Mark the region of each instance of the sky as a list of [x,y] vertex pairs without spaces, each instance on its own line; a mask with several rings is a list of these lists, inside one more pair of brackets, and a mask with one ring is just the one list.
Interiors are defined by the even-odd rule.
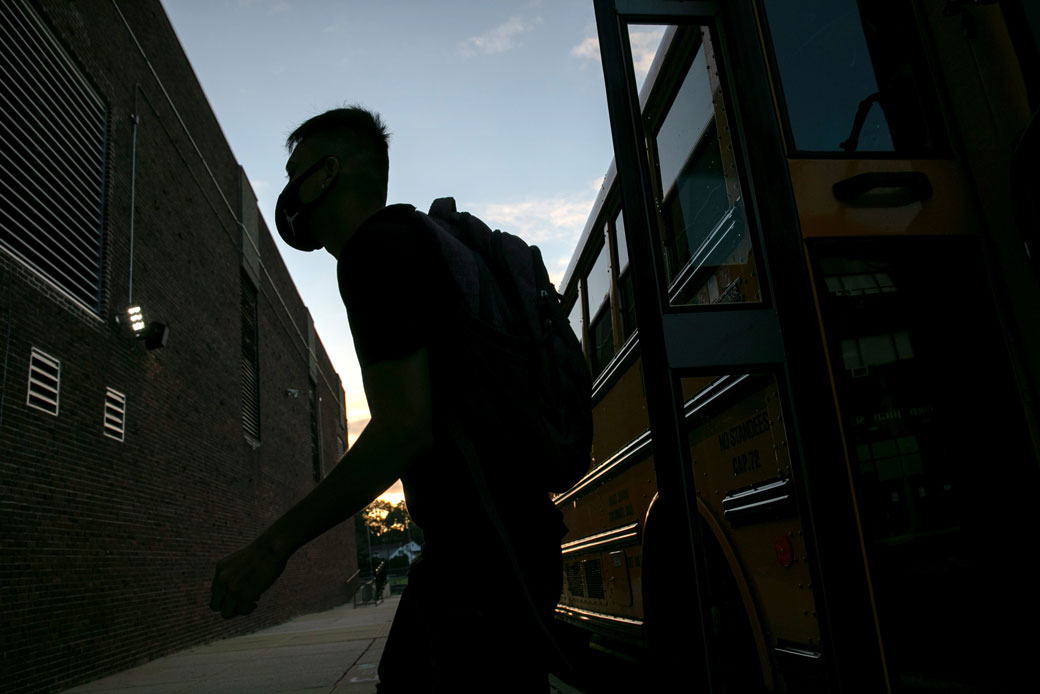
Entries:
[[[540,247],[552,280],[559,284],[613,156],[592,0],[200,0],[161,0],[233,152],[251,182],[261,212],[345,389],[351,445],[370,419],[346,315],[338,291],[334,258],[325,252],[301,253],[283,243],[274,228],[274,204],[285,183],[286,137],[302,121],[328,109],[357,103],[380,114],[391,132],[388,203],[405,202],[424,210],[438,197],[454,196],[459,207]],[[636,71],[645,75],[662,32],[658,27],[631,31]],[[388,263],[386,281],[401,281]],[[395,484],[389,500],[400,500],[400,486]]]

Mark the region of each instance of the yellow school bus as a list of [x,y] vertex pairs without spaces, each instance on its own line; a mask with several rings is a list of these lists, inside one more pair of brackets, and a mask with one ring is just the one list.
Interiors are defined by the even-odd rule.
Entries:
[[[1035,492],[1039,491],[1040,302],[1037,185],[1040,7],[1030,2],[779,0],[708,2],[595,1],[615,156],[560,288],[593,375],[594,461],[581,482],[555,498],[569,530],[563,541],[564,587],[557,620],[603,640],[646,648],[648,666],[692,691],[1026,691],[1038,612],[1031,562],[1036,544]],[[638,91],[629,38],[648,24],[666,28],[649,72]]]

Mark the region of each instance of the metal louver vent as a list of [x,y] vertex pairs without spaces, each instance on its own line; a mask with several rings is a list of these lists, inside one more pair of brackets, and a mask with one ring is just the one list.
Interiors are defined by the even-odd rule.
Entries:
[[101,314],[102,215],[107,108],[39,17],[20,0],[0,2],[0,136],[4,144],[0,151],[0,246],[93,312]]
[[589,598],[601,599],[605,598],[604,584],[601,567],[601,561],[597,559],[591,559],[584,562],[586,586]]
[[33,347],[31,354],[27,394],[27,405],[31,407],[56,416],[59,410],[60,376],[61,369],[59,360]]
[[107,387],[104,414],[104,435],[119,441],[124,441],[126,403],[126,395]]
[[258,441],[260,437],[259,406],[258,341],[257,308],[258,291],[243,272],[241,280],[241,310],[242,349],[241,368],[242,394],[242,417],[244,433]]
[[582,570],[582,566],[580,562],[575,562],[566,565],[566,577],[568,590],[573,596],[584,597],[585,593],[584,579]]

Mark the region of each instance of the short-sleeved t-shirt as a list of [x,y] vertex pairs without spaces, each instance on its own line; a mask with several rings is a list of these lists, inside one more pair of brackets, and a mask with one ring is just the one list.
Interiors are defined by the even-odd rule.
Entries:
[[[460,358],[452,321],[463,300],[429,230],[415,218],[411,205],[391,205],[367,218],[347,243],[339,257],[338,280],[361,368],[383,361],[404,358],[427,346],[430,363],[435,442],[434,451],[411,463],[402,478],[410,515],[423,528],[429,553],[436,547],[448,554],[470,553],[482,542],[498,543],[490,524],[477,519],[483,515],[467,465],[444,431],[444,413],[454,411],[461,381],[473,378]],[[509,453],[486,436],[486,423],[471,431],[485,470],[490,473],[492,489],[504,490],[498,498],[509,511],[504,519],[508,531],[519,539],[520,552],[558,551],[563,527],[559,512],[545,494],[532,489],[517,496],[515,490],[523,487],[524,461],[509,459]]]
[[418,310],[430,295],[447,296],[446,271],[442,263],[432,262],[436,252],[432,241],[413,220],[414,206],[400,204],[386,207],[364,221],[341,252],[337,269],[341,296],[345,304],[358,358],[362,368],[381,361],[405,358],[427,344],[436,325],[431,310]]
[[[348,241],[340,255],[337,269],[340,292],[346,308],[357,355],[362,369],[380,362],[406,358],[422,347],[437,345],[446,304],[453,300],[446,268],[437,255],[432,239],[413,218],[414,206],[400,204],[386,207],[365,220]],[[461,474],[455,466],[445,466],[427,457],[410,465],[402,478],[411,516],[428,533],[438,525],[438,514],[429,510],[435,497],[451,492],[451,482]],[[438,306],[443,316],[438,320]]]

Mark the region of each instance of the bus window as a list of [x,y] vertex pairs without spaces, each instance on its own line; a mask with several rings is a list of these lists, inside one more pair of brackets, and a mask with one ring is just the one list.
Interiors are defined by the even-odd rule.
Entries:
[[665,27],[658,25],[630,25],[628,28],[629,40],[631,51],[630,57],[636,81],[637,94],[643,90],[654,58],[659,52]]
[[584,345],[582,325],[582,298],[579,286],[575,303],[570,312],[569,317],[569,324],[580,342]]
[[852,0],[810,0],[793,4],[784,0],[764,0],[764,7],[770,30],[783,101],[786,108],[791,149],[804,152],[883,152],[907,155],[941,153],[946,147],[937,100],[924,58],[912,4],[898,0],[859,2]]
[[[702,49],[697,54],[657,134],[658,154],[658,166],[663,190],[670,190],[676,182],[690,155],[690,144],[699,141],[713,124],[714,112],[704,53]],[[704,180],[713,182],[704,189],[708,199],[717,199],[718,181],[719,175]],[[717,165],[719,159],[716,154],[713,159]]]
[[665,83],[660,92],[647,95],[646,115],[652,135],[651,155],[655,164],[663,252],[671,304],[711,304],[761,301],[754,263],[720,83],[707,31],[692,27],[677,27],[665,64],[685,65],[677,88]]
[[636,326],[634,287],[632,275],[628,272],[629,264],[627,241],[624,225],[623,217],[619,212],[614,221],[616,236],[618,259],[618,290],[619,310],[621,318],[622,340],[627,340],[635,330]]
[[590,320],[589,327],[589,354],[594,378],[599,375],[614,354],[614,337],[610,298],[610,283],[609,248],[605,243],[599,252],[586,281]]

